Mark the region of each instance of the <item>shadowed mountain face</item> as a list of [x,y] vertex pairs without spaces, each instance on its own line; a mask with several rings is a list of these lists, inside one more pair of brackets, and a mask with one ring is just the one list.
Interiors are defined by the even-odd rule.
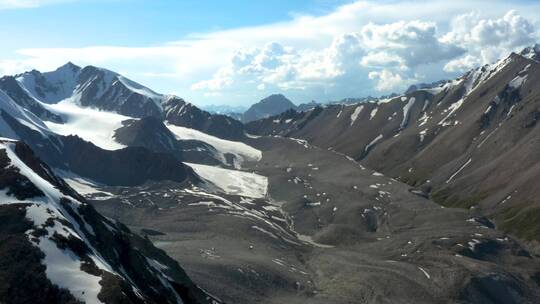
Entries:
[[243,114],[242,121],[246,123],[252,121],[282,113],[290,109],[296,109],[296,106],[288,99],[284,95],[280,94],[275,94],[267,97],[263,99],[257,103],[253,105]]
[[78,194],[52,172],[50,168],[36,157],[27,145],[18,142],[2,140],[0,144],[0,190],[5,193],[0,205],[0,237],[2,244],[0,252],[3,261],[0,266],[0,301],[7,303],[153,303],[211,303],[211,299],[191,281],[177,263],[148,241],[134,234],[126,227],[103,217]]
[[401,96],[374,103],[362,103],[354,105],[332,105],[303,113],[288,112],[278,116],[247,124],[247,130],[254,134],[273,134],[306,139],[312,144],[344,153],[360,161],[367,166],[412,185],[444,206],[471,208],[479,208],[496,220],[498,226],[530,240],[540,240],[540,206],[537,199],[539,188],[534,185],[540,174],[537,141],[540,130],[537,123],[539,118],[540,92],[537,85],[540,81],[540,63],[534,60],[538,55],[537,46],[523,51],[524,56],[514,54],[494,64],[478,68],[451,82],[443,83],[437,87],[413,91]]
[[178,160],[187,162],[208,164],[211,165],[217,165],[221,163],[215,156],[216,152],[215,148],[201,141],[193,140],[178,140],[174,134],[168,129],[162,121],[154,117],[147,117],[137,120],[127,120],[123,122],[123,126],[115,131],[114,138],[120,143],[130,147],[143,147],[153,152],[170,154],[175,156]]
[[201,110],[192,104],[186,102],[182,99],[177,97],[169,97],[163,104],[166,122],[179,126],[195,129],[220,138],[235,140],[239,140],[244,138],[244,129],[242,123],[228,116],[219,114],[211,114],[208,112]]

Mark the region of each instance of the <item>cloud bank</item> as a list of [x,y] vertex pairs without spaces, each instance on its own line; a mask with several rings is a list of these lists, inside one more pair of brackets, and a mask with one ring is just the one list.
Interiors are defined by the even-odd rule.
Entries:
[[[0,74],[12,74],[30,68],[51,69],[69,60],[82,64],[90,64],[108,67],[161,91],[177,93],[197,103],[225,103],[234,104],[251,103],[268,94],[278,92],[285,93],[298,103],[313,99],[322,101],[399,92],[411,84],[453,77],[473,67],[488,63],[539,40],[538,18],[534,12],[540,11],[540,5],[533,2],[483,1],[438,1],[426,3],[418,1],[394,1],[390,2],[360,1],[338,7],[334,11],[322,16],[299,15],[286,22],[206,33],[194,33],[177,41],[166,42],[159,46],[145,47],[94,46],[85,48],[19,49],[15,59],[0,60]],[[13,1],[30,3],[37,1]]]

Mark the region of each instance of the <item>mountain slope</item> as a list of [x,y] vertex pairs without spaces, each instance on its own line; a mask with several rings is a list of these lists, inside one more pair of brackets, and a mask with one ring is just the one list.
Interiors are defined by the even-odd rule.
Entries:
[[534,184],[540,172],[537,168],[539,158],[534,154],[540,130],[537,126],[540,92],[536,84],[540,83],[540,64],[534,60],[530,48],[525,56],[514,54],[496,63],[473,70],[453,81],[441,84],[437,87],[417,90],[398,97],[372,103],[363,103],[355,105],[332,105],[303,113],[286,112],[280,116],[247,124],[247,130],[254,134],[275,134],[306,139],[312,144],[341,152],[361,161],[364,165],[404,181],[446,206],[477,208],[496,219],[499,226],[530,240],[540,240],[540,228],[537,219],[540,206],[536,198],[540,194]]
[[[66,184],[52,173],[51,169],[34,156],[29,147],[19,142],[3,139],[0,142],[0,188],[2,198],[0,202],[1,234],[2,242],[0,272],[0,301],[8,303],[82,303],[209,303],[213,300],[196,286],[176,263],[148,241],[133,234],[124,226],[107,219],[100,215]],[[12,252],[18,252],[17,259],[13,257]]]

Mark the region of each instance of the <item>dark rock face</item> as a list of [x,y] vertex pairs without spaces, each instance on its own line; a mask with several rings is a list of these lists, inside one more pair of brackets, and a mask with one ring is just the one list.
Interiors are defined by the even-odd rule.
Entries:
[[170,180],[180,182],[196,182],[197,178],[193,171],[170,154],[151,152],[143,147],[129,147],[119,150],[112,151],[104,150],[75,136],[69,136],[61,138],[64,145],[62,157],[52,164],[61,165],[57,162],[61,161],[67,164],[67,168],[80,175],[108,185],[121,185],[128,186],[140,184],[150,180]]
[[494,304],[501,303],[517,304],[522,302],[525,291],[511,279],[495,275],[490,275],[492,276],[478,277],[471,278],[461,295],[461,299],[471,303],[487,303]]
[[163,108],[165,120],[170,123],[179,126],[195,129],[220,138],[232,140],[239,140],[244,138],[244,129],[242,123],[226,115],[214,114],[201,110],[190,103],[186,103],[183,99],[175,97],[171,97],[163,103]]
[[215,156],[217,152],[215,148],[203,142],[195,140],[178,140],[163,123],[162,121],[154,117],[147,117],[137,120],[128,120],[123,122],[123,127],[115,131],[115,140],[122,144],[131,147],[143,147],[153,152],[161,153],[165,153],[173,155],[180,161],[208,164],[211,165],[217,165],[221,163]]
[[113,111],[131,117],[143,117],[150,116],[161,117],[162,113],[159,104],[161,101],[160,96],[151,97],[143,95],[130,89],[120,80],[120,76],[113,72],[91,66],[87,66],[81,70],[78,80],[79,86],[77,90],[80,95],[80,102],[82,106],[92,107],[107,111]]
[[245,112],[243,116],[242,121],[247,123],[248,122],[276,115],[286,111],[290,109],[296,109],[296,106],[288,99],[284,95],[280,94],[275,94],[267,97],[263,99],[257,103],[253,105]]
[[123,126],[115,131],[114,137],[116,141],[127,146],[133,146],[144,147],[151,151],[175,154],[180,161],[182,158],[182,154],[174,134],[169,131],[162,121],[154,117],[146,117],[139,120],[128,120],[122,122]]
[[25,176],[18,174],[18,171],[10,167],[10,161],[5,151],[3,149],[0,153],[0,167],[4,168],[0,174],[0,190],[6,190],[6,194],[15,196],[17,199],[21,200],[38,196],[44,196],[43,192],[32,184]]

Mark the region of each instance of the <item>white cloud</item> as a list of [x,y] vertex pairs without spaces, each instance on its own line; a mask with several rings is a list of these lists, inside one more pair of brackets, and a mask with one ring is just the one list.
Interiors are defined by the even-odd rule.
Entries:
[[391,71],[385,69],[379,72],[377,71],[370,72],[368,75],[369,79],[376,80],[376,89],[379,91],[394,91],[399,89],[402,90],[409,86],[417,81],[414,79],[403,79],[402,76],[396,73],[392,73]]
[[[197,103],[215,103],[226,102],[249,103],[266,94],[283,91],[295,101],[337,99],[398,90],[413,81],[431,81],[454,76],[456,72],[486,62],[506,51],[537,38],[536,24],[540,3],[481,0],[475,1],[455,0],[456,1],[360,1],[338,7],[333,12],[320,16],[298,15],[285,22],[204,33],[193,33],[179,40],[150,47],[95,46],[82,48],[35,48],[18,50],[10,60],[0,60],[0,74],[14,74],[33,68],[50,70],[70,60],[80,65],[91,64],[129,73],[135,80],[148,85],[158,91],[169,92],[175,91]],[[487,15],[468,14],[480,10]],[[507,12],[515,7],[520,13]],[[452,22],[454,16],[462,16]]]
[[414,21],[402,21],[380,25],[370,23],[363,27],[361,31],[363,45],[367,49],[371,50],[367,57],[363,59],[363,64],[368,65],[378,65],[391,66],[397,63],[406,68],[424,64],[434,63],[443,60],[450,59],[462,54],[464,50],[452,44],[441,42],[437,37],[437,27],[434,22],[413,20]]
[[464,50],[456,46],[440,42],[437,37],[437,29],[435,23],[417,21],[401,22],[379,25],[369,23],[361,28],[358,32],[344,33],[336,36],[327,47],[319,50],[286,47],[276,42],[268,43],[263,48],[238,49],[227,64],[218,70],[211,79],[201,81],[194,84],[191,90],[221,90],[234,86],[242,87],[246,89],[254,89],[256,85],[249,85],[253,79],[283,90],[309,90],[323,85],[327,94],[334,95],[343,90],[343,86],[356,86],[359,80],[365,80],[363,89],[373,91],[373,86],[378,92],[399,89],[417,79],[410,69],[423,64],[428,64],[452,58],[462,54]]
[[506,55],[512,51],[519,50],[528,45],[535,43],[540,36],[533,22],[525,18],[514,10],[510,10],[500,18],[484,18],[478,13],[470,13],[457,16],[452,22],[452,30],[445,35],[442,39],[448,42],[462,47],[468,50],[468,54],[460,58],[451,61],[446,64],[445,70],[450,71],[462,71],[467,70],[475,66],[492,62]]

